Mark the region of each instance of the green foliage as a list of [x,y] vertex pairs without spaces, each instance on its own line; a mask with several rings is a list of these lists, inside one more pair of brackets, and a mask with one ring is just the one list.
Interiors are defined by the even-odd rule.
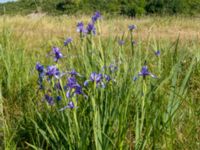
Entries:
[[[14,36],[12,29],[5,23],[0,34],[0,65],[2,69],[0,70],[1,88],[2,92],[0,98],[3,102],[4,109],[3,120],[4,124],[3,129],[4,132],[3,149],[84,149],[103,149],[135,149],[139,150],[146,149],[198,149],[199,145],[199,135],[197,131],[199,130],[199,103],[198,96],[191,96],[197,92],[199,85],[200,64],[197,60],[197,55],[190,52],[192,50],[187,46],[179,46],[180,42],[179,38],[173,43],[167,43],[155,40],[148,39],[147,43],[139,41],[133,46],[131,42],[134,34],[127,30],[123,37],[125,44],[119,47],[117,40],[121,37],[110,37],[105,38],[99,34],[95,36],[87,36],[83,38],[75,38],[73,42],[67,47],[62,47],[62,51],[66,56],[61,60],[65,63],[61,68],[67,70],[74,68],[81,74],[81,78],[87,78],[92,71],[100,71],[104,65],[109,66],[111,62],[117,64],[118,68],[112,77],[116,79],[105,88],[96,88],[95,83],[93,88],[83,89],[88,98],[87,100],[80,96],[77,101],[78,105],[78,109],[67,109],[62,112],[58,111],[59,105],[50,106],[42,100],[43,96],[38,93],[36,70],[33,70],[37,61],[48,65],[53,62],[52,57],[46,57],[45,49],[49,48],[56,43],[43,44],[44,46],[39,52],[39,56],[32,50],[25,50],[27,41]],[[133,76],[138,74],[146,59],[149,69],[159,77],[155,79],[149,76],[145,78],[140,77],[135,81],[133,81]],[[161,55],[157,56],[153,53],[160,48]],[[56,45],[62,46],[63,42],[57,41]],[[194,44],[197,50],[199,49],[198,44]],[[99,31],[100,21],[96,30]],[[17,111],[14,106],[18,106]],[[63,98],[62,102],[66,102]]]
[[26,14],[38,12],[44,12],[52,15],[67,14],[82,13],[82,12],[86,13],[90,13],[97,10],[108,13],[115,14],[120,14],[129,16],[133,16],[153,13],[162,14],[168,13],[169,14],[175,14],[179,13],[190,14],[200,13],[200,1],[198,0],[142,0],[28,0],[30,1],[24,0],[20,0],[16,2],[11,2],[4,4],[0,4],[0,14],[8,13],[9,14],[15,14],[17,13],[22,14]]

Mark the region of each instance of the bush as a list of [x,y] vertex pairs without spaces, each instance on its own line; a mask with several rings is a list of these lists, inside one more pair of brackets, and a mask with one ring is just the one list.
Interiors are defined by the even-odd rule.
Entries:
[[41,12],[39,11],[45,12],[52,15],[66,14],[73,14],[79,12],[90,13],[97,10],[111,14],[120,14],[130,16],[134,16],[139,15],[156,13],[157,14],[176,14],[180,13],[187,14],[193,14],[200,13],[200,0],[189,0],[191,1],[185,0],[32,0],[28,1],[24,0],[20,0],[14,3],[12,2],[4,4],[0,4],[0,14],[17,14],[15,13],[23,14],[27,14],[35,12]]

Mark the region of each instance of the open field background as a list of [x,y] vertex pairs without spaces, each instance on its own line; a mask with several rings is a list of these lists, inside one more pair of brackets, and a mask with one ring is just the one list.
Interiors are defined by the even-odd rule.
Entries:
[[[82,21],[86,24],[91,17],[85,16],[66,16],[50,17],[42,14],[38,15],[33,14],[26,16],[0,16],[0,111],[1,115],[0,124],[0,149],[46,149],[61,149],[68,148],[75,149],[79,148],[87,149],[89,148],[96,149],[180,149],[197,150],[200,146],[200,85],[200,18],[174,17],[144,17],[132,19],[125,17],[119,17],[113,18],[105,17],[99,21],[100,27],[94,39],[94,44],[89,40],[88,45],[86,39],[85,44],[81,43],[79,35],[76,31],[76,25],[78,21]],[[108,65],[114,62],[120,68],[116,76],[117,86],[108,86],[108,93],[102,90],[94,90],[95,96],[88,92],[89,99],[86,105],[83,99],[77,108],[77,113],[70,114],[70,110],[67,109],[62,115],[54,109],[47,106],[43,107],[39,103],[44,95],[38,94],[37,75],[35,68],[36,61],[46,65],[54,63],[47,55],[53,46],[61,47],[67,58],[62,61],[63,65],[61,68],[69,70],[74,68],[86,77],[88,77],[92,71],[100,71],[103,65]],[[151,79],[149,76],[145,84],[141,77],[136,84],[132,84],[132,78],[139,72],[146,59],[150,69],[154,73],[158,75],[159,79]],[[129,44],[130,34],[127,26],[131,24],[136,24],[137,28],[132,35],[136,42],[133,49]],[[68,37],[72,37],[74,42],[68,47],[63,47],[63,41]],[[98,113],[91,111],[96,108],[91,101],[95,99],[99,107]],[[118,40],[123,38],[126,42],[122,49],[118,44]],[[153,55],[155,50],[161,50],[161,55],[159,58]],[[76,114],[78,118],[78,126],[74,117]],[[120,64],[118,59],[122,59],[123,64]],[[95,120],[97,123],[100,119],[100,123],[96,127]],[[140,95],[147,90],[144,97]],[[143,85],[147,86],[145,91]],[[131,53],[134,48],[134,55]],[[145,102],[145,107],[143,107],[143,102]],[[70,127],[66,125],[71,123]]]

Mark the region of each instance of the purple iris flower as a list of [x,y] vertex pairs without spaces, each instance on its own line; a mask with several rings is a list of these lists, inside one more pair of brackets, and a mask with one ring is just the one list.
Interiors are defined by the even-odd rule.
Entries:
[[62,100],[62,97],[61,96],[57,96],[56,99],[58,101]]
[[93,33],[95,36],[96,32],[96,29],[93,23],[89,23],[87,27],[87,33],[89,34]]
[[156,56],[160,56],[160,50],[157,50],[155,53]]
[[140,71],[138,75],[143,77],[144,78],[149,75],[154,78],[156,78],[156,76],[152,74],[152,73],[148,71],[148,67],[147,66],[143,66],[141,70],[141,73]]
[[99,81],[100,83],[103,77],[103,75],[102,74],[98,74],[94,72],[92,74],[91,72],[90,79],[92,82],[96,82],[98,85]]
[[128,27],[130,31],[132,31],[138,27],[135,25],[129,25],[129,27]]
[[123,40],[119,40],[118,43],[120,46],[124,45],[125,43],[125,41]]
[[[66,97],[69,98],[71,97],[71,95],[76,94],[81,95],[79,94],[83,94],[82,89],[82,88],[77,82],[75,78],[76,77],[69,77],[68,79],[68,83],[67,84],[68,90],[66,94]],[[71,93],[72,91],[72,94]]]
[[92,17],[92,22],[95,23],[99,18],[100,20],[101,16],[100,12],[95,12],[95,13]]
[[45,71],[44,66],[39,63],[36,64],[36,69],[38,72],[38,79],[39,89],[43,89],[43,79],[45,75]]
[[107,82],[108,80],[108,83],[111,79],[111,77],[110,76],[105,74],[104,76]]
[[48,66],[47,69],[46,75],[50,77],[55,76],[57,78],[59,78],[60,74],[59,69],[55,66]]
[[75,76],[79,74],[74,70],[76,69],[72,69],[72,71],[68,73],[72,76]]
[[62,111],[68,108],[70,109],[74,109],[75,107],[73,102],[71,100],[67,105],[59,110],[60,111]]
[[88,86],[89,82],[95,82],[97,87],[100,86],[103,88],[105,88],[105,84],[103,82],[103,75],[100,73],[98,74],[94,72],[92,74],[91,72],[90,79],[85,81],[84,84],[84,86]]
[[64,46],[66,46],[70,43],[71,43],[73,39],[70,37],[68,38],[64,41]]
[[89,82],[87,79],[84,83],[84,86],[88,86]]
[[86,30],[85,30],[83,22],[78,22],[77,27],[77,32],[84,33],[86,33]]
[[45,94],[45,98],[49,105],[53,105],[54,103],[53,97],[52,97],[47,94]]
[[57,47],[53,47],[53,50],[52,48],[54,55],[55,53],[54,61],[56,62],[61,58],[63,57],[62,53],[61,53],[59,48]]
[[44,66],[42,65],[38,62],[37,61],[36,68],[36,69],[39,73],[44,72]]

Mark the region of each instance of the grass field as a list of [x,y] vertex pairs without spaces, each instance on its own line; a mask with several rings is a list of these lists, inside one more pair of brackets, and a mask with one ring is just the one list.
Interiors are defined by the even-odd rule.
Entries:
[[[76,26],[79,21],[83,21],[85,25],[91,20],[89,16],[68,16],[54,17],[33,14],[28,16],[0,16],[0,122],[0,148],[9,150],[20,149],[95,149],[99,150],[120,149],[154,149],[173,150],[177,149],[196,150],[200,147],[200,42],[200,18],[172,17],[145,17],[134,19],[123,17],[104,17],[96,23],[96,36],[91,33],[84,36],[77,32]],[[56,63],[50,54],[54,46],[59,48],[63,56]],[[59,76],[49,74],[49,65],[54,65],[60,72]],[[73,38],[72,42],[64,46],[63,42],[69,37]],[[136,24],[137,28],[130,32],[128,25]],[[36,66],[37,61],[44,66]],[[43,85],[40,90],[38,83]],[[57,100],[58,96],[62,99]],[[62,110],[66,105],[66,109]]]

